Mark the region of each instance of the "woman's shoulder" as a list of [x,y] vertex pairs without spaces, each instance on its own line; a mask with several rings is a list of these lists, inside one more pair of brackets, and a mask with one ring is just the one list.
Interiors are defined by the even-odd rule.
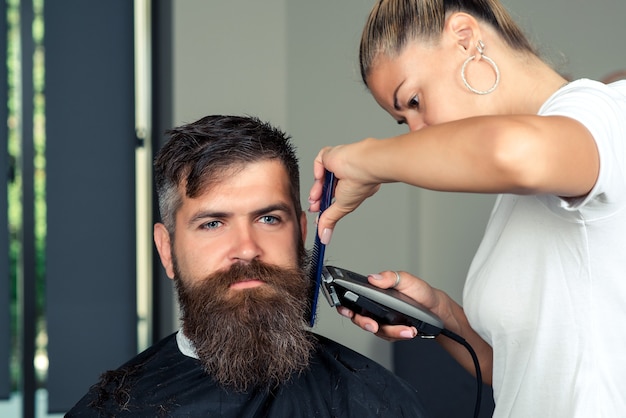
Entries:
[[570,82],[563,86],[550,97],[546,101],[541,107],[538,114],[543,116],[556,115],[569,116],[584,123],[597,120],[599,116],[604,124],[612,114],[617,125],[621,126],[626,120],[623,116],[626,111],[626,79],[607,84],[595,80],[582,78]]
[[607,84],[603,83],[603,82],[587,78],[581,78],[569,82],[556,92],[554,96],[558,97],[564,94],[580,92],[581,93],[596,94],[601,96],[604,95],[618,99],[626,100],[626,80],[620,80]]

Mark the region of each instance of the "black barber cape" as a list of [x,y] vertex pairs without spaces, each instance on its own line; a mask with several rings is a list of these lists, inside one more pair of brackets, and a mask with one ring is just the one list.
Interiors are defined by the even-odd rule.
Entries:
[[176,342],[176,334],[172,334],[129,361],[119,369],[107,373],[109,382],[103,390],[94,385],[84,397],[67,413],[66,417],[190,417],[204,416],[235,418],[262,417],[290,418],[305,417],[350,417],[357,418],[380,417],[398,418],[402,417],[419,418],[426,416],[416,390],[377,363],[335,342],[320,336],[315,336],[317,343],[310,365],[305,372],[273,390],[252,390],[246,393],[232,392],[217,384],[202,368],[198,360],[181,353]]

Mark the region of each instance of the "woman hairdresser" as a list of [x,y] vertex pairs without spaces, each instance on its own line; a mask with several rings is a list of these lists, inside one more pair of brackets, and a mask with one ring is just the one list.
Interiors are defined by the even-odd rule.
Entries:
[[[382,140],[369,138],[355,143],[322,149],[314,162],[315,182],[310,193],[311,210],[318,211],[325,168],[337,177],[334,203],[320,216],[318,233],[324,243],[328,243],[336,222],[376,192],[382,183],[401,182],[431,190],[499,194],[484,236],[467,275],[462,308],[446,294],[407,272],[388,271],[369,276],[370,283],[383,288],[394,287],[429,308],[442,319],[446,328],[466,339],[478,353],[485,382],[493,384],[496,417],[622,417],[626,410],[626,331],[626,93],[626,80],[607,85],[586,79],[569,82],[541,60],[498,0],[382,0],[375,3],[363,32],[360,48],[360,67],[363,81],[379,105],[399,123],[408,125],[410,133]],[[405,326],[381,326],[371,319],[339,309],[361,327],[389,340],[412,339],[417,331]],[[472,360],[462,346],[439,336],[440,343],[471,372]]]

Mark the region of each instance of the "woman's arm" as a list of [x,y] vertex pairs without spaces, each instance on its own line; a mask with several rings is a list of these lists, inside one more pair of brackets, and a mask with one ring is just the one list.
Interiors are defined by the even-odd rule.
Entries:
[[315,159],[314,166],[315,181],[310,194],[311,211],[318,211],[324,168],[334,172],[337,179],[334,202],[319,219],[319,231],[328,228],[332,229],[337,221],[360,205],[366,199],[377,191],[381,183],[402,182],[431,190],[485,193],[548,194],[566,197],[582,196],[589,192],[595,183],[599,168],[599,157],[595,143],[588,130],[576,120],[559,116],[480,116],[432,126],[387,139],[366,139],[356,143],[324,148]]

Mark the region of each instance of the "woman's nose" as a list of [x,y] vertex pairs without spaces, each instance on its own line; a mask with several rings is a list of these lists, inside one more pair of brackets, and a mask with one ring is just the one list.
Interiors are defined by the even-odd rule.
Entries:
[[410,131],[417,131],[427,126],[424,122],[422,118],[415,118],[407,121],[408,126]]
[[412,110],[405,113],[405,122],[409,128],[409,131],[416,131],[421,129],[427,126],[426,122],[425,122],[423,113],[416,110]]

